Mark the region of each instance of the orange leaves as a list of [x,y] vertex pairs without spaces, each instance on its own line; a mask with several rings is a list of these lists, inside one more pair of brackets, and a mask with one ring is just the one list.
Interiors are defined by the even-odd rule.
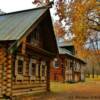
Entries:
[[[60,18],[60,21],[64,20],[65,22],[66,20],[66,24],[64,25],[69,25],[70,27],[70,28],[66,33],[68,32],[72,32],[73,33],[75,37],[74,38],[74,42],[75,48],[80,56],[88,56],[89,52],[90,51],[85,50],[84,47],[83,47],[86,42],[89,38],[91,34],[88,34],[92,31],[91,30],[95,31],[93,30],[99,31],[100,29],[100,13],[97,12],[100,12],[100,6],[99,7],[96,5],[100,5],[100,4],[100,3],[96,1],[98,0],[75,0],[71,2],[69,3],[71,4],[66,4],[66,0],[57,0],[56,7],[57,14]],[[63,26],[59,23],[57,22],[54,24],[55,28],[56,36],[59,37],[63,37],[64,33],[65,35],[65,31],[64,28],[60,27]],[[69,21],[67,19],[68,17]],[[94,33],[93,31],[92,33]]]
[[72,9],[72,17],[71,15],[72,19],[72,24],[73,22],[72,27],[72,32],[77,36],[75,37],[79,37],[80,33],[82,37],[85,32],[86,34],[87,24],[84,23],[86,18],[85,16],[86,10],[84,4],[81,3],[77,1],[77,2],[74,3]]
[[61,23],[58,21],[57,20],[54,24],[54,27],[55,33],[58,38],[63,36],[65,33],[65,32],[64,28],[63,28]]
[[87,11],[94,8],[96,5],[96,0],[87,0],[89,1],[86,0],[85,5]]
[[[85,43],[89,37],[89,33],[90,27],[91,25],[93,29],[94,28],[93,25],[90,24],[88,20],[88,13],[93,9],[96,7],[96,0],[75,0],[72,5],[72,8],[71,15],[72,13],[71,17],[72,21],[72,25],[71,29],[73,33],[74,35],[75,33],[76,38],[75,36],[74,43],[75,47],[78,53],[78,55],[86,57],[84,56],[88,56],[89,53],[90,55],[89,51],[88,51],[85,49],[83,47]],[[96,26],[96,30],[98,27],[100,30],[100,27],[98,26]],[[100,8],[96,8],[97,10]]]
[[79,2],[76,2],[72,5],[75,7],[72,7],[74,16],[75,18],[76,16],[77,20],[81,19],[79,18],[83,16],[83,12],[87,11],[86,10],[84,4],[80,4]]
[[33,2],[32,3],[38,6],[43,6],[49,4],[49,0],[33,0]]
[[56,7],[58,17],[59,15],[60,21],[61,21],[66,18],[66,11],[65,13],[66,9],[66,5],[63,0],[58,0],[60,1],[57,1]]

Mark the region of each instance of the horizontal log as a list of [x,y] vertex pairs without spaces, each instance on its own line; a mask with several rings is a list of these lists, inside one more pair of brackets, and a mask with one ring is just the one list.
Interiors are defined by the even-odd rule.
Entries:
[[43,89],[43,90],[30,91],[22,91],[24,92],[14,91],[12,92],[12,96],[25,95],[37,93],[45,92],[47,91]]
[[8,81],[3,81],[3,85],[6,85],[6,82]]
[[6,92],[7,97],[8,96],[11,96],[11,92]]
[[6,91],[9,92],[11,91],[11,88],[7,88]]
[[4,52],[0,52],[0,56],[5,54],[4,53]]
[[2,86],[2,89],[5,90],[6,90],[6,86]]
[[19,89],[12,89],[13,94],[15,92],[27,92],[40,90],[46,90],[48,88],[44,87],[40,87],[36,88],[31,88]]
[[11,83],[7,83],[7,87],[11,87],[13,85]]
[[3,89],[2,94],[6,94],[6,90],[4,91]]
[[13,72],[9,71],[5,72],[8,74],[5,76],[11,76],[11,73]]
[[[2,81],[1,78],[2,80],[2,75],[0,75],[0,82]],[[0,74],[2,74],[1,72]]]
[[8,59],[12,59],[12,55],[10,55],[9,54]]
[[[2,68],[0,68],[0,76],[3,76],[1,75],[2,71]],[[1,67],[1,66],[0,65],[0,67]]]
[[12,88],[15,89],[21,89],[30,88],[35,87],[33,88],[38,87],[46,87],[46,84],[24,84],[26,85],[22,84],[24,85],[18,84],[20,85],[13,85]]
[[22,95],[23,93],[24,95],[26,91],[26,93],[34,91],[35,94],[38,90],[38,92],[41,91],[41,92],[46,91],[46,88],[44,86],[43,88],[39,88],[33,89],[32,88],[28,89],[24,89],[16,90],[12,90],[12,94],[14,94],[18,93]]
[[11,79],[11,74],[7,73],[7,77],[6,75],[7,79]]
[[0,61],[0,65],[1,65],[7,60],[5,58],[1,58]]
[[7,79],[7,82],[10,83],[13,81],[11,79]]
[[10,60],[8,60],[7,64],[10,65],[12,64],[12,61]]
[[6,56],[2,53],[1,55],[0,53],[0,59],[5,57]]

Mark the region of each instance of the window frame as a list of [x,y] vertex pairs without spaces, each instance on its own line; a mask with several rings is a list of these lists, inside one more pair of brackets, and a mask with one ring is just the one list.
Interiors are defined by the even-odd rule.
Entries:
[[[38,75],[38,67],[39,65],[37,60],[35,59],[30,58],[29,67],[29,72],[30,80],[36,80],[36,78]],[[35,68],[36,66],[35,71],[35,75],[32,74],[32,64],[35,64]]]
[[[45,80],[47,76],[47,66],[45,61],[41,61],[40,68],[40,74],[41,80]],[[42,75],[43,70],[42,72],[43,68],[42,70],[43,66],[45,66],[45,70],[44,68],[45,72],[44,70],[44,75]]]
[[[16,80],[23,80],[24,75],[25,75],[26,66],[26,62],[24,58],[25,57],[20,56],[16,56],[15,65],[15,72]],[[19,74],[18,71],[18,62],[19,60],[23,61],[23,70],[22,74]]]

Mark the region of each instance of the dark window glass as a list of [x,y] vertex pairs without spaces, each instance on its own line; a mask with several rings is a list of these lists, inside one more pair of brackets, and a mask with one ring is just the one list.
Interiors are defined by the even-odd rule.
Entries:
[[31,34],[30,39],[31,37],[30,42],[34,42],[34,40],[38,40],[39,42],[39,33],[38,29],[35,29]]
[[74,64],[71,60],[70,65],[71,70],[72,69]]
[[22,60],[18,60],[18,74],[23,74],[23,61]]
[[35,77],[36,73],[36,64],[32,63],[32,75],[34,75]]
[[42,76],[45,76],[45,67],[46,66],[42,65]]

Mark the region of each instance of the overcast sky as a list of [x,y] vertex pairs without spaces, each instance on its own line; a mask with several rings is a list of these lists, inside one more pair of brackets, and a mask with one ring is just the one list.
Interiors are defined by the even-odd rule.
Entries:
[[11,12],[25,9],[33,8],[33,6],[32,1],[34,0],[0,0],[0,9],[5,12]]
[[[32,3],[33,0],[0,0],[0,9],[4,12],[9,13],[7,12],[12,12],[26,9],[34,8],[34,5]],[[56,18],[54,14],[55,10],[53,9],[51,9],[51,13],[52,11],[51,15],[53,19],[58,19],[57,15]]]

